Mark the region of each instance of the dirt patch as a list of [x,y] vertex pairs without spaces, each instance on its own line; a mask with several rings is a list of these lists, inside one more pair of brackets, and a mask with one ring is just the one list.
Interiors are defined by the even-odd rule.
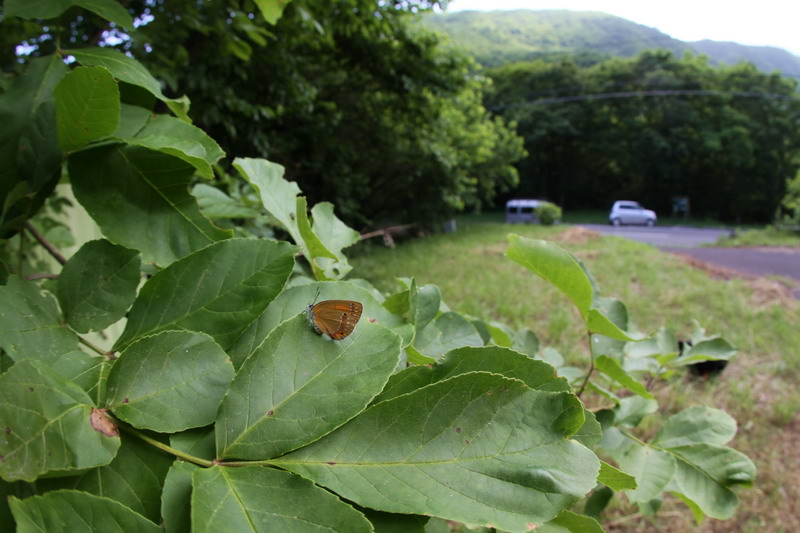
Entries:
[[571,226],[555,236],[554,240],[561,242],[565,242],[579,244],[583,244],[589,241],[594,240],[600,237],[601,233],[579,226]]
[[703,271],[713,278],[725,280],[738,279],[755,280],[760,278],[758,276],[705,262],[685,254],[677,252],[673,252],[673,254],[683,260],[692,267]]
[[761,308],[776,305],[784,306],[790,309],[796,309],[800,295],[800,283],[784,282],[766,278],[716,265],[702,261],[688,255],[677,252],[672,253],[694,268],[704,271],[712,278],[724,280],[743,279],[753,291],[752,303],[757,307]]
[[764,278],[758,278],[747,283],[754,290],[752,301],[757,308],[761,308],[773,305],[780,305],[792,310],[796,310],[798,306],[798,298],[800,298],[800,283],[797,283],[792,286],[788,286],[778,281]]

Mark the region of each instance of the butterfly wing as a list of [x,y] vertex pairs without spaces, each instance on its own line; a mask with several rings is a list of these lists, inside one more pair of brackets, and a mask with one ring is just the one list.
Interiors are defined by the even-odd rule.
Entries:
[[318,332],[326,334],[334,340],[340,340],[350,335],[361,316],[363,311],[363,307],[361,303],[355,301],[345,300],[327,300],[318,303],[312,306],[311,311],[314,325]]

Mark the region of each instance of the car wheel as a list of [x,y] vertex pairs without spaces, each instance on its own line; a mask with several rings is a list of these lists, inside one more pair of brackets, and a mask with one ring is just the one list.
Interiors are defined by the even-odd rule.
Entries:
[[621,220],[618,218],[614,218],[611,220],[611,224],[614,226],[621,226]]
[[647,219],[646,224],[646,226],[651,227],[655,225],[655,220],[653,219]]

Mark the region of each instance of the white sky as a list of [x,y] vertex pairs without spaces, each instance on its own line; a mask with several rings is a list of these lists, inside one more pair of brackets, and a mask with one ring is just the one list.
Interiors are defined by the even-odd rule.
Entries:
[[450,0],[447,11],[452,12],[470,9],[483,11],[517,9],[565,9],[579,11],[598,11],[622,17],[637,23],[655,28],[679,40],[694,41],[705,39],[737,42],[741,44],[775,46],[800,56],[800,0],[761,0],[756,2],[729,0],[664,0],[657,2],[640,0]]

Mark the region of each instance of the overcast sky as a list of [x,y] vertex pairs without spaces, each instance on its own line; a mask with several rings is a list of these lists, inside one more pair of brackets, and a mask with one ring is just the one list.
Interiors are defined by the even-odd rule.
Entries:
[[643,0],[451,0],[447,12],[452,12],[470,9],[486,11],[490,10],[525,9],[537,10],[546,9],[566,9],[578,11],[598,11],[622,17],[637,23],[655,28],[679,40],[692,41],[706,39],[737,42],[742,44],[774,46],[786,49],[796,55],[800,55],[800,0],[762,0],[755,2],[740,2],[729,0],[668,0],[655,3]]

